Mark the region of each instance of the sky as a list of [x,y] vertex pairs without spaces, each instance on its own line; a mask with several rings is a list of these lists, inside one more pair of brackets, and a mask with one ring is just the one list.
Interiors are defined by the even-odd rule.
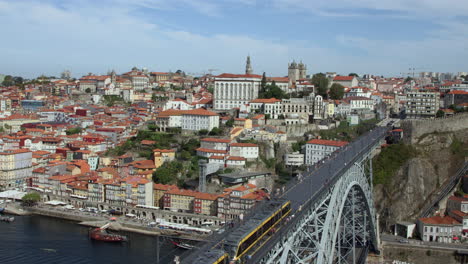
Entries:
[[244,72],[246,56],[251,55],[254,72],[258,74],[265,72],[269,76],[286,76],[288,62],[301,61],[307,65],[309,74],[331,71],[346,74],[351,72],[389,76],[406,76],[412,67],[416,71],[453,72],[468,71],[468,1],[464,0],[35,0],[0,0],[0,73],[23,76],[29,78],[36,77],[42,74],[58,76],[65,68],[71,71],[73,77],[79,77],[88,73],[105,74],[114,68],[119,74],[128,71],[134,66],[152,71],[175,71],[179,69],[195,75],[206,73],[210,69],[215,69],[214,74]]

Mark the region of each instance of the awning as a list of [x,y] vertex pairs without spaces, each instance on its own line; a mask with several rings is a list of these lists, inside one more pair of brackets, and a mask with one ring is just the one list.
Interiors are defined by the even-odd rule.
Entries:
[[55,200],[50,201],[44,203],[44,204],[56,206],[59,205],[66,205],[67,203]]

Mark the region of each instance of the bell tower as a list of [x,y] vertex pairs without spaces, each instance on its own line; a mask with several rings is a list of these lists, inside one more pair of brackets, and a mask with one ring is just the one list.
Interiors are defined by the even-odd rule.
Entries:
[[253,72],[253,70],[251,64],[250,56],[247,56],[246,67],[246,74],[252,74]]

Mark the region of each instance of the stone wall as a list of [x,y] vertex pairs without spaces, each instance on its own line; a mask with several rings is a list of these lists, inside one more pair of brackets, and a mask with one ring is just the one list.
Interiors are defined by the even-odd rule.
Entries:
[[404,120],[401,122],[401,126],[404,132],[404,142],[406,143],[415,144],[421,136],[432,133],[441,132],[452,132],[468,128],[468,113],[462,113],[450,117],[433,119],[415,120]]
[[391,245],[386,245],[383,251],[384,261],[379,263],[393,263],[393,261],[397,261],[415,264],[456,264],[461,263],[458,256],[456,256],[456,250],[439,250],[423,248],[403,246]]

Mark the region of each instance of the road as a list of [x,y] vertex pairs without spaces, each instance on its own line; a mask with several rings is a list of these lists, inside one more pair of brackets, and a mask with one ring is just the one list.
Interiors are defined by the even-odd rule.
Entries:
[[[293,212],[293,222],[302,217],[301,213],[298,209],[303,206],[320,197],[323,192],[330,191],[335,182],[351,167],[356,160],[371,149],[379,141],[384,138],[390,127],[383,126],[375,128],[339,150],[335,152],[325,159],[317,166],[311,166],[303,174],[304,177],[301,181],[290,184],[285,192],[281,197],[291,201]],[[288,232],[293,223],[285,227],[279,232],[277,232],[269,238],[270,242],[265,244],[263,247],[257,250],[248,263],[257,263],[271,248],[280,238]]]
[[399,241],[405,238],[399,236],[395,236],[388,234],[383,233],[381,236],[381,240],[384,244],[395,245],[403,247],[409,247],[409,248],[413,247],[429,249],[435,249],[452,250],[456,251],[457,250],[468,250],[468,244],[454,243],[447,243],[429,242],[413,239],[407,239],[408,243],[402,243]]

